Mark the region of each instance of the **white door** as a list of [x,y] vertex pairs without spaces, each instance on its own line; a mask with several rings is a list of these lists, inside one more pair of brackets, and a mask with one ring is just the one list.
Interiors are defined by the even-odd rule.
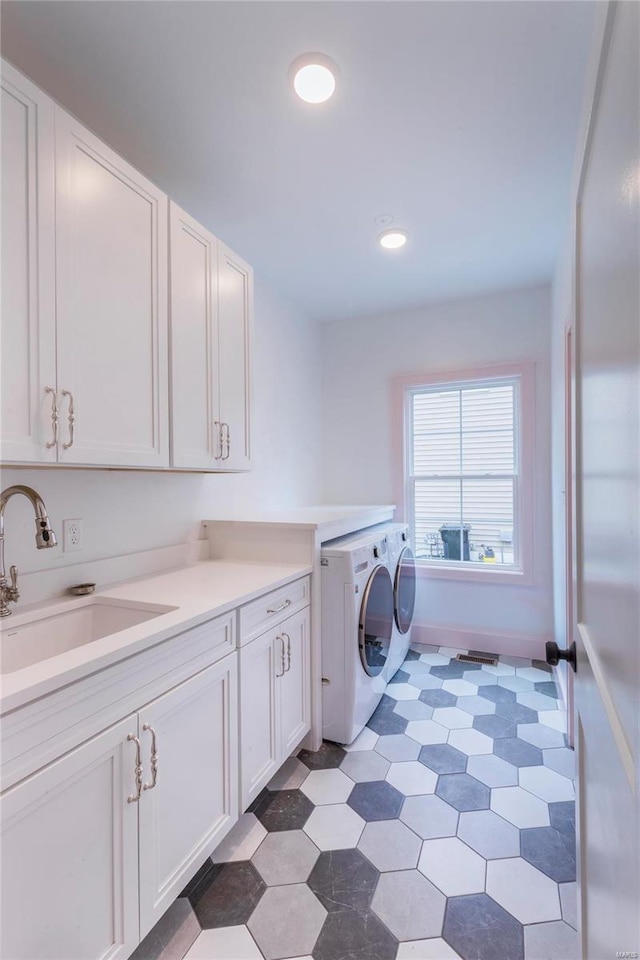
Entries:
[[[138,944],[138,846],[137,803],[127,803],[127,796],[135,794],[135,746],[126,736],[137,731],[137,718],[132,715],[6,792],[2,799],[2,900],[1,955],[12,960],[113,960],[128,957]],[[35,858],[24,855],[26,850],[37,851]]]
[[167,251],[167,197],[63,110],[56,109],[56,218],[58,382],[61,410],[59,462],[131,466],[168,466]]
[[228,470],[247,470],[251,464],[251,353],[253,298],[253,275],[251,267],[221,243],[218,243],[218,309],[219,339],[219,418],[223,424],[223,451],[221,468]]
[[170,350],[171,376],[171,434],[172,466],[185,468],[218,469],[223,454],[221,426],[219,420],[217,289],[217,242],[215,237],[171,201],[170,206]]
[[579,769],[579,854],[581,886],[583,957],[592,960],[620,956],[636,956],[640,946],[639,816],[638,781],[640,656],[639,559],[640,450],[639,445],[640,305],[639,301],[640,185],[638,40],[640,6],[635,3],[619,3],[608,7],[608,28],[579,194],[578,218],[576,363],[577,369],[577,412],[576,508],[577,522],[576,604],[578,665],[574,688]]
[[285,647],[278,628],[274,628],[240,649],[240,753],[241,775],[241,810],[244,810],[271,778],[280,764],[280,731],[276,683],[285,670]]
[[[139,806],[140,826],[140,932],[143,938],[162,915],[206,858],[234,824],[238,816],[237,654],[233,653],[151,703],[139,713],[140,738],[143,746],[145,781]],[[152,762],[154,744],[157,755],[155,776]]]
[[280,634],[284,637],[286,646],[286,665],[285,672],[278,682],[281,720],[281,755],[283,759],[289,756],[310,728],[310,667],[309,663],[310,649],[309,635],[310,627],[310,612],[308,607],[296,615],[284,621],[280,628]]
[[2,127],[2,202],[1,389],[2,461],[56,462],[54,411],[56,382],[55,348],[54,123],[54,103],[9,64],[2,63],[1,123]]

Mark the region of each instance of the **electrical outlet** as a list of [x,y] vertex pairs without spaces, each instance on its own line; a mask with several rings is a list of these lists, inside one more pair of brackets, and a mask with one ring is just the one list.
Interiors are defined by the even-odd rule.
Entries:
[[63,520],[63,552],[67,553],[72,552],[80,552],[83,548],[83,522],[81,518]]

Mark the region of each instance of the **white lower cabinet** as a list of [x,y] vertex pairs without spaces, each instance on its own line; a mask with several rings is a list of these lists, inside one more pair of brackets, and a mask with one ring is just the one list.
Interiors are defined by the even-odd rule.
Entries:
[[140,938],[144,937],[174,900],[206,857],[227,833],[237,818],[238,807],[237,734],[237,654],[232,654],[148,705],[139,714],[143,759],[151,758],[154,740],[158,756],[155,786],[150,762],[139,805],[140,889]]
[[13,960],[113,960],[128,957],[238,817],[237,654],[233,652],[5,792],[2,798],[2,927],[0,956]]
[[127,803],[127,796],[136,792],[133,773],[134,743],[126,741],[128,734],[137,731],[137,718],[133,714],[6,792],[2,799],[2,926],[0,955],[11,960],[88,960],[93,957],[108,960],[128,957],[138,944],[138,812],[136,803]]
[[240,649],[240,704],[241,810],[248,806],[310,729],[310,613],[308,607],[284,620]]

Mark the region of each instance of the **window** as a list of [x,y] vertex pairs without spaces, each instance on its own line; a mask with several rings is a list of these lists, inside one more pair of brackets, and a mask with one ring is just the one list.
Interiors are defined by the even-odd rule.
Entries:
[[480,376],[472,379],[412,380],[403,382],[405,441],[405,515],[411,527],[416,558],[424,568],[482,574],[518,574],[524,572],[529,552],[528,524],[526,516],[529,456],[523,456],[523,401],[528,395],[528,376],[523,367],[506,375]]

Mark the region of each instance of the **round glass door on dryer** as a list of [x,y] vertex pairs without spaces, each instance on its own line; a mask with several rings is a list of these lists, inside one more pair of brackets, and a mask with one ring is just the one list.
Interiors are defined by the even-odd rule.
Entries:
[[390,574],[386,566],[380,564],[373,569],[365,588],[360,611],[358,640],[361,663],[366,673],[372,677],[376,677],[382,673],[386,666],[393,632],[394,614],[394,592]]
[[393,597],[394,595],[394,616],[397,629],[404,635],[408,633],[412,624],[415,606],[416,588],[416,569],[415,558],[411,547],[407,545],[401,552],[395,571]]

